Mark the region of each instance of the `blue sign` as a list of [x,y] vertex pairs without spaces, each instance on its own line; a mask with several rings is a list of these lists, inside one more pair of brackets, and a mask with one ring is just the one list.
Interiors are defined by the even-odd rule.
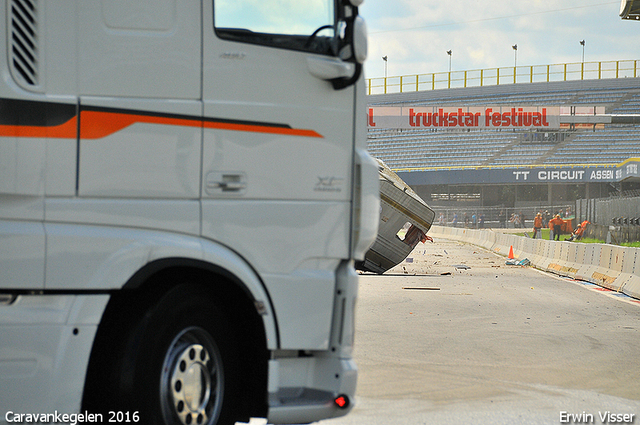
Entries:
[[638,177],[638,164],[640,160],[629,160],[616,167],[546,167],[524,168],[485,168],[463,169],[435,169],[413,170],[396,170],[397,175],[410,185],[468,184],[525,184],[548,183],[579,183],[602,182],[616,182],[631,177]]

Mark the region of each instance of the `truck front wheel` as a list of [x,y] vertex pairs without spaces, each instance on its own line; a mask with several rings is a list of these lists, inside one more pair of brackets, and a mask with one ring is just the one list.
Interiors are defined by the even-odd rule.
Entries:
[[89,370],[88,383],[89,397],[85,394],[86,407],[106,413],[114,411],[136,413],[140,423],[171,425],[232,425],[238,417],[239,385],[238,351],[235,347],[234,335],[226,317],[209,292],[199,286],[187,283],[176,286],[154,300],[146,298],[128,298],[125,303],[118,303],[116,308],[110,310],[113,315],[107,331],[98,335]]
[[224,386],[225,382],[223,362],[215,341],[208,331],[199,327],[190,327],[182,330],[169,345],[160,373],[160,402],[165,422],[169,424],[174,423],[176,418],[184,425],[216,423],[219,417],[224,397]]

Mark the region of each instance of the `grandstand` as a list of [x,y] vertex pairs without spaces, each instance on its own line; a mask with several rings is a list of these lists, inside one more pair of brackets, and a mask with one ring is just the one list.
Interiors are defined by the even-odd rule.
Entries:
[[[368,127],[368,146],[371,154],[382,160],[408,183],[433,207],[439,204],[498,205],[513,207],[520,205],[568,203],[578,198],[600,197],[616,191],[638,188],[637,163],[629,158],[640,158],[640,78],[614,78],[605,79],[524,83],[466,88],[443,89],[403,93],[368,95],[369,108],[395,107],[412,108],[534,107],[556,108],[564,113],[557,128],[460,128],[435,127],[395,128],[388,126]],[[575,112],[588,110],[592,116]]]

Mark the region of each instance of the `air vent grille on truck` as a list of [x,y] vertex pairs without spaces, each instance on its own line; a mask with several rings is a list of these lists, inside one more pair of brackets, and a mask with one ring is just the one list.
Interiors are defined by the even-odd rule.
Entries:
[[38,51],[37,10],[38,0],[12,0],[10,4],[10,28],[11,32],[10,47],[10,59],[11,67],[14,79],[22,86],[33,89],[39,85],[38,74]]

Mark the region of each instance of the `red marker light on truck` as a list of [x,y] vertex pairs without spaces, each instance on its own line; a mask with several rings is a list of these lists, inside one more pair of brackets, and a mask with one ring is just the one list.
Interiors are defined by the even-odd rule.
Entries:
[[350,404],[348,396],[344,395],[339,395],[334,401],[336,405],[340,408],[347,408],[349,405]]

